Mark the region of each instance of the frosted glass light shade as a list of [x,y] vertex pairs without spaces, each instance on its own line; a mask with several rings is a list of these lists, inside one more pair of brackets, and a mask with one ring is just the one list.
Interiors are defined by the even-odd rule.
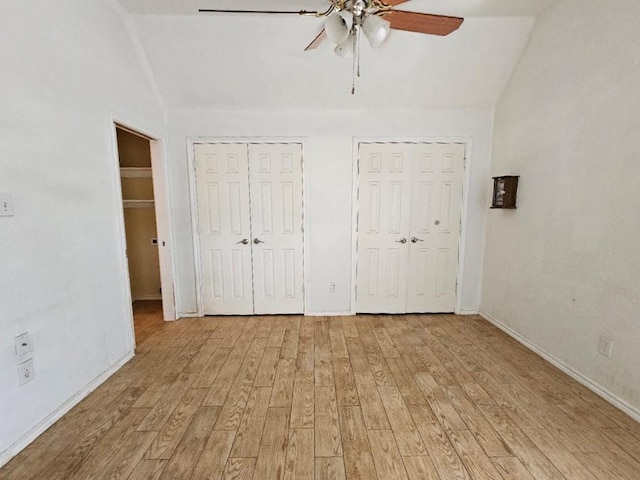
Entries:
[[340,12],[335,12],[328,16],[325,22],[325,30],[329,39],[336,44],[340,44],[346,41],[349,35],[353,22],[353,16],[348,12],[342,11]]
[[372,15],[367,16],[364,21],[362,27],[365,34],[368,39],[371,46],[375,48],[382,44],[389,34],[390,28],[390,22],[378,15]]
[[334,50],[335,54],[339,56],[347,58],[352,58],[355,44],[355,35],[349,35],[347,39],[343,42],[337,45]]
[[342,17],[342,18],[348,30],[351,31],[354,21],[353,13],[349,11],[345,10],[343,10],[337,13]]

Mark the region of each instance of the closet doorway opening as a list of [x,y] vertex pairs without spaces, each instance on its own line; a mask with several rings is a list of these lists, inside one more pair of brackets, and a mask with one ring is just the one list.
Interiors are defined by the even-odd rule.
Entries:
[[164,200],[166,196],[164,185],[158,177],[163,177],[158,170],[159,154],[158,141],[138,132],[117,124],[115,126],[122,197],[123,217],[129,285],[131,296],[136,343],[139,344],[165,320],[175,320],[172,281],[166,277],[169,251],[166,230],[167,217]]

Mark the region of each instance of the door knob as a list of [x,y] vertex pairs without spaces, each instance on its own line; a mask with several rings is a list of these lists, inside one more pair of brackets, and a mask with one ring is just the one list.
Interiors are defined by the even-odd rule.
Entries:
[[239,244],[247,245],[249,243],[248,239],[244,238],[246,239],[243,239],[237,242]]
[[260,240],[257,238],[256,237],[253,241],[253,243],[257,245],[257,244],[264,243],[266,242]]
[[396,243],[398,243],[405,244],[407,241],[407,239],[403,237],[404,238],[400,238],[402,239],[396,241]]
[[412,237],[411,240],[412,243],[417,243],[419,241],[425,241],[422,239],[420,239],[416,237]]

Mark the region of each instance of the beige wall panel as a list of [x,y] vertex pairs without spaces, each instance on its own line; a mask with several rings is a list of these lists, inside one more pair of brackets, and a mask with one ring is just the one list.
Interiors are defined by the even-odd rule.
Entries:
[[158,253],[158,247],[150,242],[157,237],[157,233],[154,208],[127,208],[125,212],[125,221],[127,244],[127,249],[132,296],[132,300],[160,298],[160,275]]

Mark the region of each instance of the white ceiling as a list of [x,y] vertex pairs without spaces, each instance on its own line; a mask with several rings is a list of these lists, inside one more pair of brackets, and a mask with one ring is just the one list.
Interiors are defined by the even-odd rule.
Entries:
[[192,14],[199,7],[293,9],[322,9],[326,3],[315,0],[118,0],[131,12],[152,70],[166,103],[169,108],[256,109],[392,109],[490,107],[495,105],[528,38],[535,14],[554,0],[414,0],[405,5],[421,11],[464,16],[466,20],[458,31],[446,37],[440,37],[393,30],[387,40],[379,49],[372,50],[364,38],[361,44],[361,76],[356,82],[356,95],[351,95],[352,61],[333,55],[331,42],[326,41],[316,50],[304,52],[304,48],[322,28],[323,19],[297,16]]

